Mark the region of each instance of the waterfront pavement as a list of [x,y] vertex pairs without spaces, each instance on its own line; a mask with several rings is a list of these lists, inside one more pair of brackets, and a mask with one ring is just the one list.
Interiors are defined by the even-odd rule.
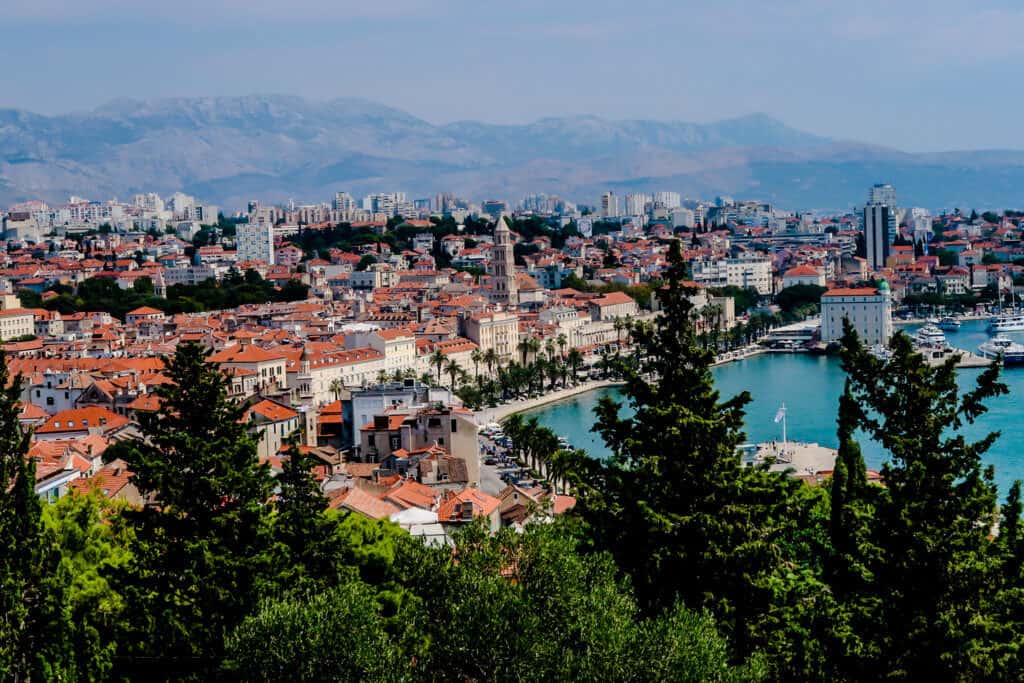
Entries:
[[571,387],[547,393],[541,396],[507,403],[491,408],[483,408],[475,413],[477,425],[484,425],[494,422],[499,422],[506,417],[513,414],[526,411],[554,402],[598,389],[622,385],[620,381],[604,380],[585,382]]
[[802,477],[815,475],[820,472],[833,470],[837,453],[835,449],[825,447],[815,443],[789,442],[785,443],[773,441],[757,444],[757,458],[759,462],[772,458],[775,462],[769,468],[774,471],[780,471],[793,470],[793,475]]

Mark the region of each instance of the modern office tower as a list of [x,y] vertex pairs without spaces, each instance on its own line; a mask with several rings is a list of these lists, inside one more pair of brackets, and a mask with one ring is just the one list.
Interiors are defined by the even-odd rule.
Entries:
[[885,267],[890,251],[890,247],[895,239],[895,228],[894,224],[895,214],[894,209],[884,204],[872,204],[864,206],[864,225],[867,261],[870,269],[876,271]]
[[609,191],[603,194],[601,200],[601,213],[603,217],[616,217],[620,215],[619,204],[618,198],[613,192]]
[[895,188],[890,184],[879,183],[872,186],[869,195],[869,203],[874,204],[880,204],[888,206],[895,210],[897,206]]
[[898,234],[899,222],[895,190],[891,184],[878,183],[870,187],[869,200],[863,211],[863,225],[865,233],[866,253],[869,267],[873,270],[884,268],[892,246]]

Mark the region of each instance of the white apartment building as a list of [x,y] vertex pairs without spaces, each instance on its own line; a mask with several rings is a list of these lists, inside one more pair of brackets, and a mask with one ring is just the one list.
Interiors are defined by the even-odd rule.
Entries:
[[648,203],[652,200],[649,195],[641,193],[630,193],[625,195],[625,209],[626,215],[634,216],[645,214]]
[[239,224],[236,229],[236,241],[237,257],[239,261],[262,261],[270,265],[275,264],[274,235],[273,225],[265,223],[258,224]]
[[695,282],[710,287],[722,287],[731,285],[743,288],[753,288],[762,296],[772,294],[772,261],[766,257],[756,257],[754,258],[734,258],[694,261],[692,265],[692,275]]
[[337,397],[334,392],[335,380],[339,380],[345,388],[364,387],[376,382],[378,374],[384,369],[384,357],[378,350],[364,347],[346,350],[342,352],[312,357],[304,354],[297,364],[292,363],[287,372],[287,388],[296,393],[300,401],[319,406],[335,401]]
[[28,310],[15,308],[13,309],[0,310],[0,341],[8,340],[16,338],[35,334],[35,321],[33,313]]
[[664,191],[660,192],[655,192],[653,200],[656,206],[670,210],[678,208],[681,206],[681,198],[679,192],[673,192]]
[[519,340],[518,325],[518,317],[515,313],[503,312],[495,312],[466,318],[465,323],[466,336],[480,347],[482,354],[493,348],[499,357],[505,360],[516,357]]
[[856,288],[834,289],[827,292],[821,298],[821,341],[826,344],[839,341],[843,334],[843,322],[845,318],[850,320],[864,344],[870,346],[887,344],[893,333],[893,325],[891,315],[891,300],[889,284],[883,281],[879,288]]

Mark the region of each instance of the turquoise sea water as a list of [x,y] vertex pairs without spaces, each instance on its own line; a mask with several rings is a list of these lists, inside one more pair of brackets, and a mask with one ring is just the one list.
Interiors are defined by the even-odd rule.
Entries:
[[[782,439],[781,425],[772,420],[783,401],[788,413],[788,439],[816,443],[832,447],[836,446],[835,425],[838,398],[842,390],[844,378],[838,359],[804,354],[766,354],[713,369],[716,385],[723,397],[749,390],[753,400],[747,407],[746,432],[748,441],[759,442]],[[1024,478],[1024,366],[1004,370],[1003,377],[1010,389],[1010,394],[991,401],[988,412],[976,424],[963,429],[967,437],[979,437],[989,431],[1001,431],[1001,437],[987,455],[985,460],[995,466],[997,482],[1004,493],[1014,479]],[[600,395],[620,396],[615,388],[590,392],[528,413],[579,448],[584,448],[594,457],[607,457],[608,451],[598,435],[589,431],[594,422],[593,409]],[[960,331],[947,333],[947,338],[953,346],[973,351],[988,337],[983,321],[964,323]],[[885,459],[885,453],[879,445],[864,438],[861,445],[869,467],[877,469]],[[981,370],[965,369],[960,371],[961,385],[968,386]],[[1010,334],[1024,344],[1024,333]]]

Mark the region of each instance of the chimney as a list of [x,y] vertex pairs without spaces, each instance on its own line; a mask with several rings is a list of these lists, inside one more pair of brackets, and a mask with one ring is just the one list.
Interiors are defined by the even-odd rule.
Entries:
[[387,430],[389,420],[387,415],[374,415],[374,430]]

